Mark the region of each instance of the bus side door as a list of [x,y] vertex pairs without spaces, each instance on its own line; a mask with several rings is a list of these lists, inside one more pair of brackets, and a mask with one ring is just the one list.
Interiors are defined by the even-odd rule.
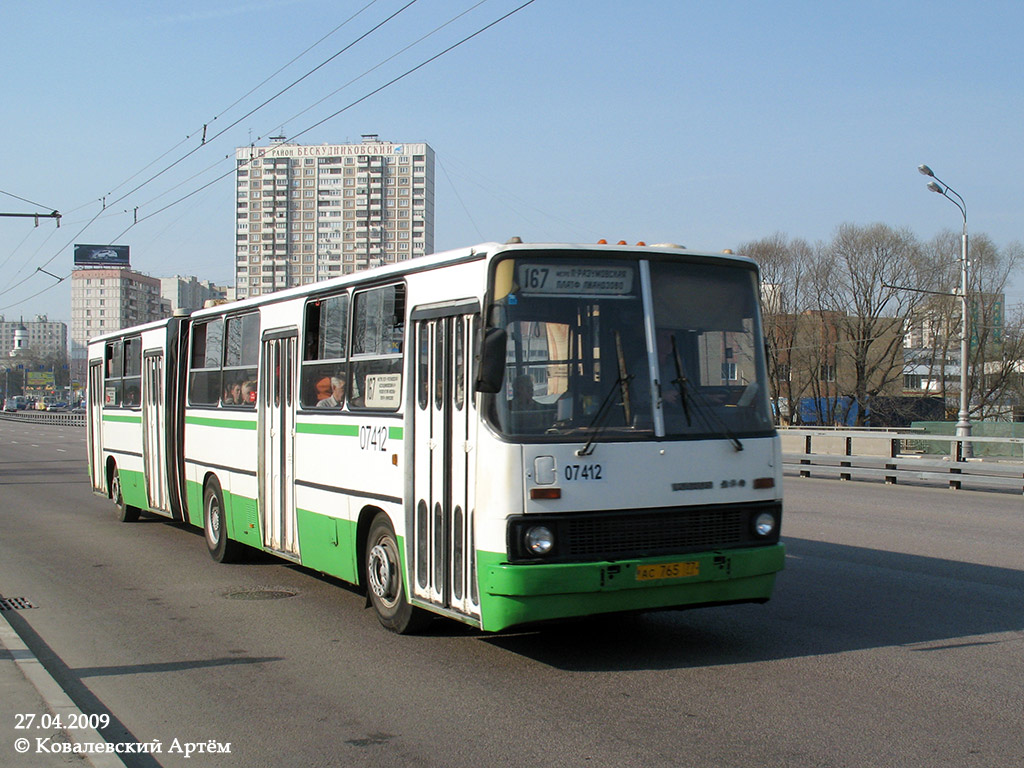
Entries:
[[92,488],[96,491],[106,493],[106,477],[104,463],[102,435],[102,410],[104,401],[103,386],[103,361],[98,360],[90,362],[88,370],[87,404],[87,437],[88,463],[90,470]]
[[466,313],[466,303],[441,309],[419,308],[413,311],[415,350],[415,401],[413,421],[413,497],[412,524],[408,526],[410,545],[412,593],[418,598],[468,616],[479,616],[474,534],[475,478],[472,471],[477,419],[471,384],[471,339],[480,315]]
[[295,390],[298,340],[297,331],[293,328],[280,331],[267,331],[263,337],[261,355],[259,393],[259,465],[260,469],[259,506],[262,523],[264,547],[280,555],[297,560],[299,555],[299,544],[294,501],[294,468]]

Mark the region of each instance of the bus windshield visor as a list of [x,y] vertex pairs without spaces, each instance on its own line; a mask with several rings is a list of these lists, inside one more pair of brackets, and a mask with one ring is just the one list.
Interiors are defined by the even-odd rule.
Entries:
[[[510,438],[532,441],[737,438],[770,434],[773,428],[769,410],[758,307],[756,271],[741,264],[674,260],[642,262],[634,260],[569,258],[556,252],[501,261],[495,268],[492,323],[507,334],[504,382],[488,413],[497,430]],[[651,294],[644,298],[641,271],[649,265]]]

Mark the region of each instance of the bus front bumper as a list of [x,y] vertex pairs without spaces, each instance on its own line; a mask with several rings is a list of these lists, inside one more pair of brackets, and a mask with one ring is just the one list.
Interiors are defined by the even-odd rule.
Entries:
[[504,562],[483,562],[485,553],[480,553],[479,571],[483,628],[492,632],[521,624],[604,613],[664,609],[743,602],[763,602],[771,597],[776,573],[784,568],[785,546],[780,543],[761,547],[715,551],[696,554],[608,562],[512,564]]

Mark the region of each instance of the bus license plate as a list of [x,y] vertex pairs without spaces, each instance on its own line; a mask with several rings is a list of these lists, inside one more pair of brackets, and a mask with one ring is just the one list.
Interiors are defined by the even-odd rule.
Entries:
[[636,580],[641,581],[678,578],[697,576],[700,570],[700,561],[685,561],[650,565],[642,565],[637,567]]

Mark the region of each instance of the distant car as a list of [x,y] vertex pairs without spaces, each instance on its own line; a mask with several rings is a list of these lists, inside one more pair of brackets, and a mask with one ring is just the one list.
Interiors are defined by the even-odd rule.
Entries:
[[4,410],[10,412],[25,410],[28,406],[28,400],[23,396],[18,396],[16,395],[6,398],[4,405]]

